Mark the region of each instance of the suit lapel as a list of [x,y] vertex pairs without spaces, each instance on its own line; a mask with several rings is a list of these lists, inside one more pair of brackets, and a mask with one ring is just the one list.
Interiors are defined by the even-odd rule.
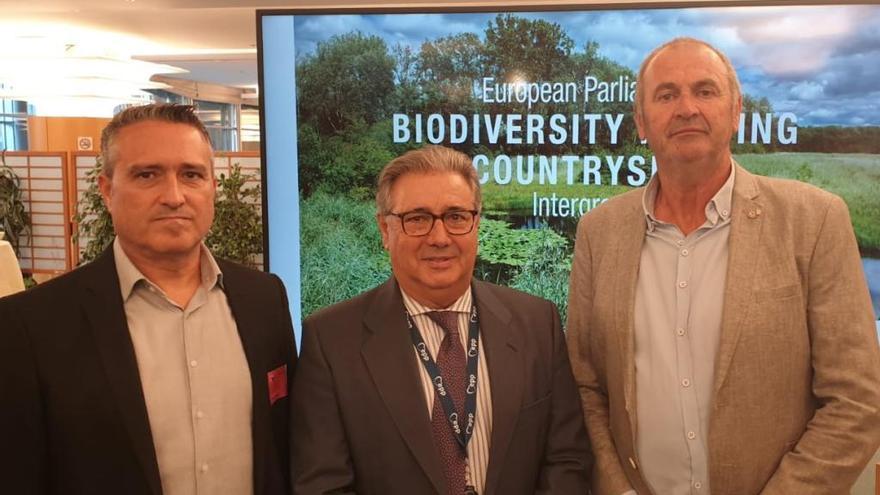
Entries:
[[228,304],[233,315],[248,365],[252,386],[252,440],[254,489],[256,494],[265,493],[269,485],[271,466],[265,454],[272,451],[272,433],[268,386],[268,382],[264,377],[268,370],[268,364],[262,358],[268,354],[262,350],[264,345],[257,330],[264,320],[259,309],[265,307],[265,302],[261,301],[258,293],[246,290],[246,286],[237,276],[237,268],[221,260],[217,260],[223,274],[223,284]]
[[102,256],[83,269],[92,272],[83,276],[83,305],[110,388],[120,413],[120,417],[128,432],[133,450],[144,471],[145,478],[153,494],[162,494],[161,484],[151,431],[134,350],[127,325],[117,272],[111,245]]
[[762,206],[757,200],[759,192],[754,176],[734,162],[736,173],[731,210],[732,210],[729,240],[729,254],[722,314],[721,333],[714,382],[714,395],[717,395],[726,377],[741,330],[743,318],[747,312],[754,282],[758,258],[756,254],[760,243],[764,212]]
[[633,201],[629,206],[625,217],[618,223],[618,227],[615,271],[617,275],[614,286],[615,301],[617,301],[615,313],[616,331],[619,341],[619,352],[623,359],[621,368],[624,373],[624,392],[625,406],[634,440],[636,435],[635,371],[634,352],[634,312],[635,294],[642,248],[645,239],[646,221],[642,210],[641,195],[635,195]]
[[366,366],[401,435],[417,461],[425,472],[438,493],[447,493],[439,457],[433,444],[429,417],[412,344],[406,322],[402,297],[396,283],[392,278],[378,289],[373,301],[364,318],[364,323],[369,332],[361,351]]
[[493,494],[498,483],[507,452],[519,415],[522,403],[522,362],[518,350],[521,346],[520,328],[511,326],[511,313],[494,295],[486,283],[474,281],[474,295],[479,310],[481,340],[486,358],[491,388],[492,418],[492,427],[485,493]]

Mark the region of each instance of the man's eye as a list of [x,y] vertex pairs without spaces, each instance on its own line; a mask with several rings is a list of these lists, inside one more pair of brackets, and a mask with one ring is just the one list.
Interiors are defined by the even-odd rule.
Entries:
[[135,174],[135,177],[139,179],[148,179],[152,178],[156,176],[156,173],[151,171],[143,171]]
[[185,179],[195,180],[200,179],[204,177],[202,173],[198,172],[190,171],[191,172],[186,172],[183,174]]
[[670,101],[673,99],[674,95],[671,93],[662,93],[657,96],[657,100],[660,101],[665,102]]
[[458,222],[463,221],[466,219],[466,215],[464,213],[460,212],[451,212],[446,214],[446,219],[449,221]]
[[404,220],[407,224],[411,224],[416,225],[429,222],[429,216],[425,215],[411,215],[404,218]]

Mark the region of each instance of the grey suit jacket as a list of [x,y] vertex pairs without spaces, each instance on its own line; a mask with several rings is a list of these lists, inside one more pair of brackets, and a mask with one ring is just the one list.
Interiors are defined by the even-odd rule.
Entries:
[[[786,494],[845,494],[880,442],[880,360],[873,313],[847,208],[839,197],[802,183],[756,176],[737,166],[733,196],[728,268],[709,431],[709,470],[713,495]],[[642,188],[616,197],[584,217],[579,224],[570,291],[568,334],[569,351],[597,461],[593,478],[593,494],[619,495],[632,487],[641,495],[651,493],[639,472],[635,449],[636,421],[633,320],[635,289],[646,225],[641,204]]]
[[[303,348],[294,385],[293,461],[294,493],[299,494],[356,493],[360,495],[401,495],[446,494],[446,488],[438,453],[433,445],[429,417],[399,289],[394,279],[357,297],[325,309],[308,318],[303,326]],[[491,382],[493,419],[485,495],[577,494],[587,492],[590,466],[589,446],[556,309],[550,302],[510,289],[476,281],[473,286],[480,316],[481,333]]]

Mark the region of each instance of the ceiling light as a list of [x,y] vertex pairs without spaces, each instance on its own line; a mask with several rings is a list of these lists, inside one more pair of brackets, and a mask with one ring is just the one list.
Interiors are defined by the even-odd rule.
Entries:
[[[90,109],[82,102],[91,102],[93,110],[78,116],[112,116],[114,108],[122,104],[148,101],[151,96],[145,89],[163,89],[169,86],[149,80],[153,75],[187,72],[174,66],[133,59],[126,51],[125,41],[116,44],[114,34],[91,31],[60,30],[57,34],[44,25],[42,33],[22,32],[0,37],[0,43],[16,49],[4,51],[0,56],[0,98],[23,100],[33,105],[38,115],[68,115]],[[71,105],[61,105],[68,100]]]

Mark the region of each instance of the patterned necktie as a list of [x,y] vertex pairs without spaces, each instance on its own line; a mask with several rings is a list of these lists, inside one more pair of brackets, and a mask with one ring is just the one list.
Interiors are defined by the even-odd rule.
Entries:
[[[452,311],[435,311],[426,314],[444,330],[445,334],[438,351],[436,361],[443,379],[443,384],[452,399],[459,417],[461,419],[465,395],[466,356],[460,341],[458,314]],[[434,440],[440,455],[449,495],[463,495],[466,484],[466,457],[449,422],[438,395],[435,390],[431,423]],[[465,423],[459,419],[460,424]]]

